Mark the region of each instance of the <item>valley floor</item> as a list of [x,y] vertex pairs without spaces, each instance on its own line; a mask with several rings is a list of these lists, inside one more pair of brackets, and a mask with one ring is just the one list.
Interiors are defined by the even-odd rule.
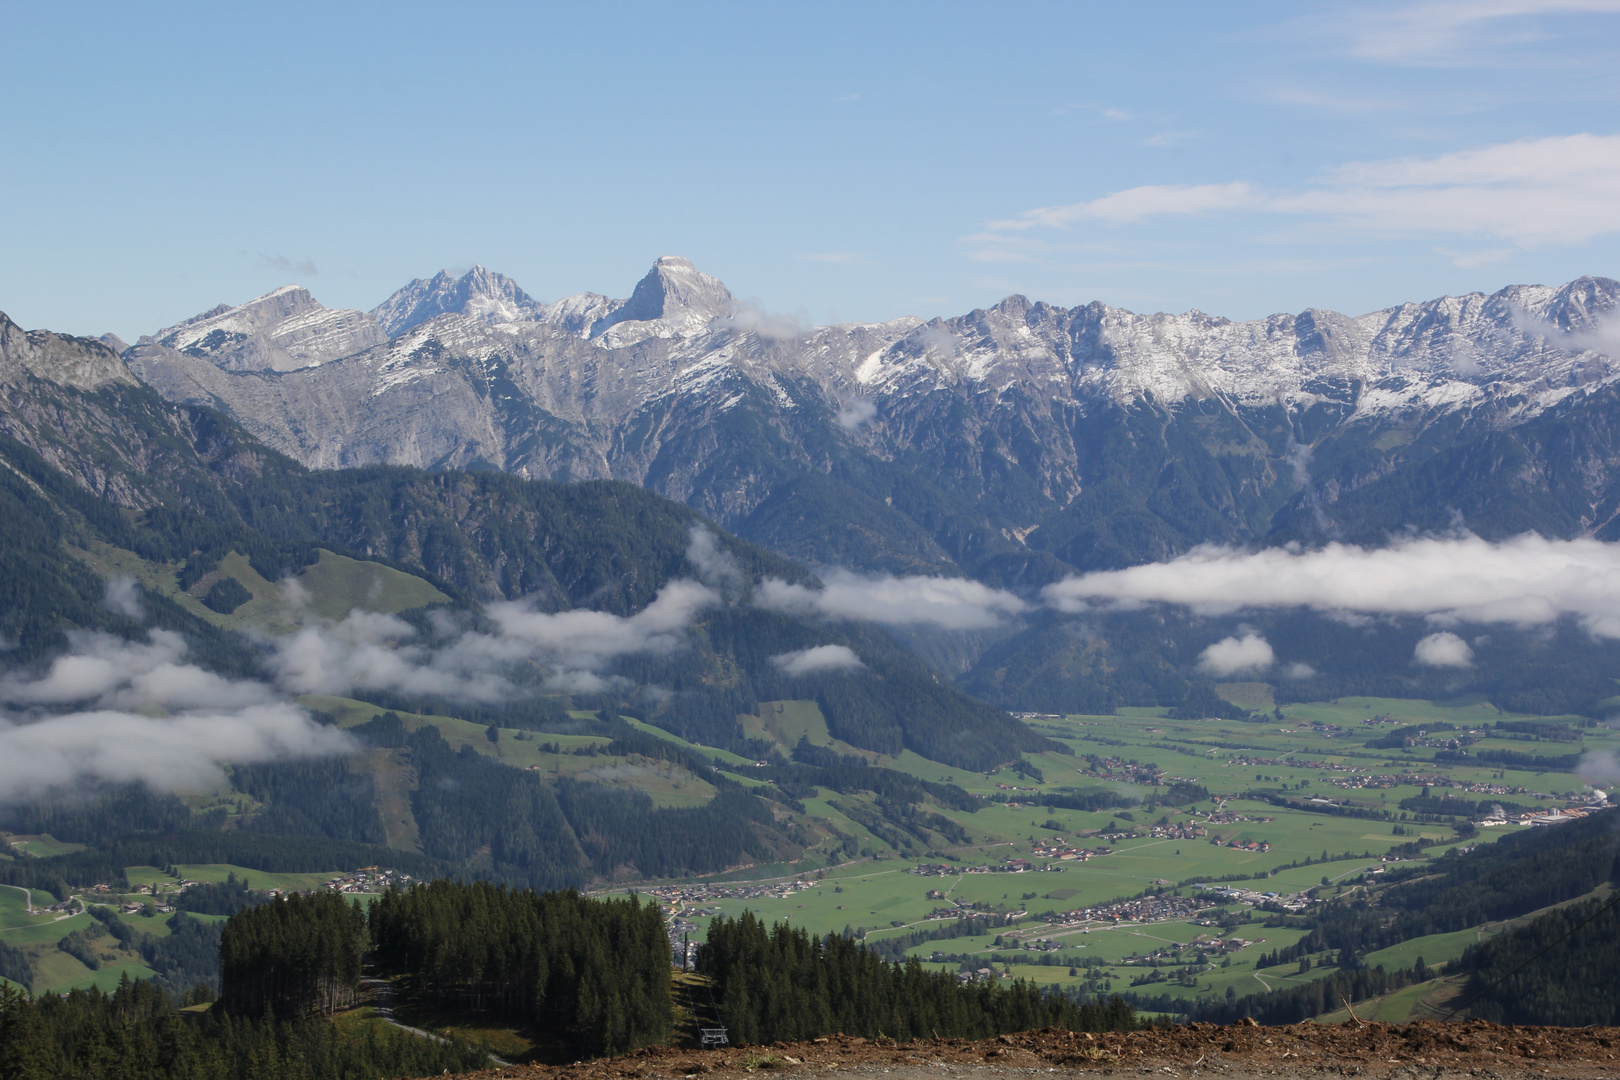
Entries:
[[1558,1028],[1512,1027],[1473,1021],[1454,1024],[1427,1022],[1399,1025],[1376,1023],[1304,1024],[1275,1027],[1201,1024],[1128,1033],[1082,1033],[1054,1030],[1008,1035],[985,1041],[943,1040],[902,1043],[835,1036],[803,1043],[703,1051],[653,1047],[624,1057],[559,1066],[523,1066],[470,1074],[466,1077],[532,1080],[650,1080],[657,1077],[729,1076],[763,1072],[809,1075],[835,1073],[880,1074],[895,1080],[938,1080],[942,1077],[996,1078],[1045,1072],[1113,1074],[1123,1072],[1219,1076],[1222,1080],[1281,1075],[1389,1077],[1393,1080],[1443,1080],[1463,1076],[1516,1080],[1533,1076],[1590,1080],[1620,1076],[1620,1028]]

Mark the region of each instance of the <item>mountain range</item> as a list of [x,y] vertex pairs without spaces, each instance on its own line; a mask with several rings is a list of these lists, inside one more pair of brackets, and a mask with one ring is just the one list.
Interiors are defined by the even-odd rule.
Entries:
[[[957,318],[806,327],[752,309],[683,258],[662,257],[623,301],[585,292],[546,305],[484,267],[411,282],[369,313],[326,310],[295,286],[143,336],[124,356],[131,370],[170,400],[210,406],[232,416],[262,441],[315,469],[386,463],[430,468],[488,468],[547,479],[618,478],[651,488],[756,541],[816,565],[968,575],[987,582],[1031,586],[1071,572],[1163,559],[1201,543],[1337,538],[1374,541],[1388,522],[1360,514],[1360,496],[1389,476],[1455,446],[1454,427],[1472,434],[1520,430],[1547,413],[1573,418],[1607,406],[1618,373],[1603,320],[1620,304],[1620,284],[1598,277],[1411,304],[1355,317],[1315,310],[1240,323],[1199,313],[1141,315],[1095,303],[1067,310],[1017,296]],[[1591,506],[1555,531],[1593,531],[1615,507],[1606,479],[1591,475],[1582,486]],[[1480,518],[1465,498],[1452,505],[1400,505],[1398,528]]]
[[[1551,538],[1617,537],[1620,383],[1612,325],[1620,284],[1602,277],[1430,300],[1354,317],[1318,310],[1239,323],[1199,313],[1141,315],[1095,303],[1067,310],[1017,296],[957,318],[809,327],[752,308],[683,258],[661,257],[625,300],[585,292],[546,304],[484,267],[412,281],[370,312],[327,309],[296,285],[153,332],[130,347],[4,327],[5,362],[19,376],[0,417],[3,429],[91,492],[132,512],[171,502],[157,449],[229,418],[238,455],[262,464],[280,453],[314,473],[389,465],[561,481],[620,479],[682,503],[741,538],[819,571],[953,578],[1030,597],[1071,575],[1171,559],[1202,545],[1386,544],[1392,537],[1463,530],[1494,540],[1533,530]],[[1490,638],[1504,658],[1466,671],[1412,669],[1413,646],[1427,631],[1421,619],[1384,619],[1371,629],[1275,611],[1238,619],[1171,608],[1068,616],[1034,604],[968,628],[892,623],[889,632],[974,695],[1009,709],[1107,711],[1126,704],[1221,710],[1199,658],[1211,642],[1246,627],[1297,643],[1281,697],[1477,691],[1526,711],[1602,711],[1612,646],[1575,632],[1553,649],[1509,626]],[[485,597],[521,594],[522,564],[485,545],[476,574],[454,558],[430,570]],[[84,410],[69,397],[152,389],[139,409]],[[343,550],[383,552],[375,537],[349,533]]]

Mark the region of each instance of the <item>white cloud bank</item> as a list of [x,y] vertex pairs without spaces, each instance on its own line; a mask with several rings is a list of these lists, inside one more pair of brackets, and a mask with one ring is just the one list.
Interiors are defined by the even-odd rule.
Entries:
[[1620,546],[1589,539],[1551,540],[1528,534],[1496,544],[1473,537],[1407,540],[1378,550],[1333,543],[1313,552],[1281,547],[1252,552],[1205,546],[1172,561],[1081,575],[1049,586],[1042,592],[1047,604],[1067,612],[1154,602],[1184,605],[1206,614],[1224,614],[1246,609],[1299,607],[1364,615],[1415,615],[1445,622],[1509,623],[1520,626],[1544,625],[1571,615],[1594,637],[1620,638]]
[[0,802],[29,801],[68,791],[82,791],[86,785],[142,781],[162,791],[201,790],[223,782],[222,766],[228,763],[246,764],[345,753],[357,748],[351,738],[338,730],[313,723],[306,711],[293,705],[278,703],[227,711],[202,708],[164,719],[111,710],[76,712],[27,723],[0,720]]
[[228,679],[185,662],[185,641],[170,631],[152,630],[146,643],[124,641],[104,634],[79,632],[69,634],[70,649],[36,678],[13,672],[0,682],[0,702],[31,709],[68,707],[70,711],[40,718],[0,717],[0,803],[26,801],[109,783],[144,782],[160,791],[195,790],[220,784],[225,763],[253,763],[349,752],[356,747],[351,737],[315,723],[304,709],[279,699],[274,689],[257,681]]
[[771,657],[770,662],[785,673],[795,677],[826,672],[859,670],[865,666],[856,654],[846,646],[829,644],[781,654]]
[[868,621],[886,625],[926,625],[948,630],[988,629],[1028,609],[1028,604],[1016,595],[966,579],[918,576],[862,575],[840,570],[824,575],[825,587],[819,590],[774,579],[766,579],[755,592],[755,603],[764,608],[796,614]]

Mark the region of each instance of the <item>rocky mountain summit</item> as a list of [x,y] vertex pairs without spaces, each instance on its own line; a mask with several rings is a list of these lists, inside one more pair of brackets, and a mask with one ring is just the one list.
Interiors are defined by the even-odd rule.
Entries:
[[[1454,437],[1519,428],[1551,410],[1578,410],[1617,381],[1615,317],[1620,283],[1600,278],[1435,299],[1353,317],[1321,309],[1240,322],[1199,313],[1139,314],[1097,303],[1066,309],[1016,296],[957,318],[803,328],[741,306],[723,284],[680,257],[663,257],[622,301],[587,292],[544,304],[484,267],[412,282],[370,313],[326,310],[293,286],[148,336],[124,355],[134,371],[168,399],[220,407],[269,444],[318,469],[381,463],[497,469],[540,478],[625,478],[685,502],[750,537],[815,563],[942,570],[1007,581],[1161,557],[1208,540],[1239,542],[1286,534],[1353,535],[1332,511],[1336,503]],[[1607,479],[1584,479],[1592,503],[1603,502]]]
[[137,346],[153,346],[201,359],[228,371],[291,371],[315,366],[387,341],[388,336],[373,316],[351,309],[326,309],[303,287],[288,285],[236,307],[223,304],[180,324],[140,338]]

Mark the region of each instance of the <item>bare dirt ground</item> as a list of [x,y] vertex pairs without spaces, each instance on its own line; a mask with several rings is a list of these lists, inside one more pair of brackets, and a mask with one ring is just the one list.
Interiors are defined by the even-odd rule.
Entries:
[[894,1080],[941,1080],[946,1077],[1004,1080],[1046,1073],[1208,1075],[1208,1080],[1234,1080],[1278,1076],[1354,1076],[1377,1080],[1445,1080],[1466,1076],[1492,1080],[1620,1078],[1620,1028],[1553,1028],[1501,1026],[1473,1021],[1454,1024],[1423,1022],[1401,1025],[1376,1023],[1304,1024],[1277,1027],[1201,1024],[1129,1033],[1075,1033],[1056,1029],[1003,1036],[988,1041],[934,1040],[903,1043],[836,1036],[800,1043],[703,1051],[653,1047],[627,1056],[559,1066],[518,1066],[467,1075],[510,1080],[648,1080],[693,1077],[717,1080],[753,1073],[777,1073],[800,1080],[836,1073],[883,1074]]

